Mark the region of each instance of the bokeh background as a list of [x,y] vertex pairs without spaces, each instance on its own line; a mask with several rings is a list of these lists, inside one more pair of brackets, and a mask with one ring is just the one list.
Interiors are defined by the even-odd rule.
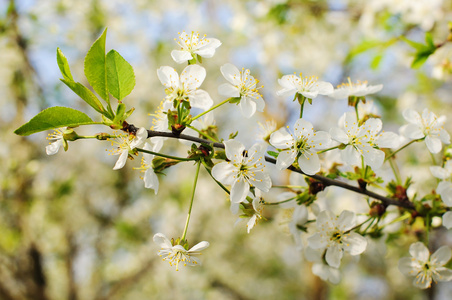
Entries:
[[[217,103],[223,99],[217,93],[218,85],[225,82],[218,68],[226,62],[250,69],[265,87],[260,90],[266,101],[266,111],[246,121],[234,105],[225,106],[214,113],[222,139],[239,130],[238,138],[249,148],[256,140],[257,122],[273,119],[281,126],[292,125],[298,114],[296,103],[276,96],[278,77],[295,72],[317,76],[336,85],[351,77],[353,81],[368,80],[370,84],[384,84],[384,90],[373,97],[375,110],[383,117],[386,130],[396,131],[404,122],[399,112],[408,107],[419,110],[428,107],[438,114],[451,114],[451,45],[445,44],[419,69],[410,68],[414,50],[401,40],[400,35],[422,43],[426,31],[431,31],[436,43],[446,41],[452,16],[452,2],[448,0],[299,1],[295,0],[195,0],[135,1],[113,0],[2,0],[0,7],[0,300],[37,299],[396,299],[452,299],[451,283],[435,285],[430,291],[418,291],[397,269],[398,258],[408,255],[408,245],[416,239],[409,233],[385,243],[391,232],[376,241],[369,241],[368,249],[359,259],[347,257],[343,260],[341,284],[333,285],[322,281],[311,273],[311,265],[296,247],[287,227],[292,211],[274,208],[266,210],[267,222],[261,222],[248,235],[243,224],[234,225],[237,216],[231,215],[226,195],[203,172],[198,185],[191,224],[187,238],[192,245],[205,239],[212,245],[202,254],[203,266],[176,271],[157,256],[158,246],[151,241],[157,231],[176,238],[182,234],[195,167],[190,163],[182,164],[168,170],[160,179],[161,186],[158,195],[144,187],[138,170],[140,160],[130,161],[120,171],[112,171],[116,158],[108,155],[109,142],[89,140],[70,143],[68,151],[49,156],[45,154],[46,132],[22,138],[12,132],[40,111],[50,106],[67,106],[84,111],[94,118],[98,118],[88,106],[59,81],[60,76],[56,61],[56,48],[60,47],[67,57],[76,80],[87,83],[83,73],[83,59],[94,40],[108,27],[107,48],[119,51],[134,67],[137,81],[136,88],[124,103],[137,109],[129,121],[138,126],[151,127],[152,114],[164,96],[164,90],[156,75],[156,70],[165,64],[174,67],[180,72],[184,67],[173,62],[169,53],[178,46],[174,41],[180,31],[196,31],[221,40],[222,44],[213,58],[203,60],[208,75],[202,86]],[[412,175],[415,183],[410,193],[428,192],[436,185],[428,170],[430,159],[422,145],[414,145],[399,166],[404,176]],[[305,115],[317,129],[328,130],[347,109],[345,102],[318,96],[312,106],[305,107]],[[338,212],[345,208],[352,208],[358,213],[366,213],[366,199],[331,187],[319,200],[319,206]],[[452,234],[439,225],[432,234],[430,246],[452,244]],[[168,141],[162,151],[183,156],[189,148],[175,141]],[[289,172],[274,172],[273,181],[278,184],[289,184]],[[79,135],[109,131],[101,126],[78,129]],[[272,200],[277,191],[267,196]]]

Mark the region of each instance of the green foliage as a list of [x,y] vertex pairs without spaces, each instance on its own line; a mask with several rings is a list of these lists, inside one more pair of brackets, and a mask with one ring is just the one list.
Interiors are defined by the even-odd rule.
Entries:
[[435,52],[437,48],[433,41],[433,39],[431,33],[427,32],[425,36],[425,44],[420,43],[412,41],[402,36],[401,39],[404,41],[416,50],[415,54],[414,55],[414,59],[411,65],[412,68],[418,68],[423,65],[430,55],[431,55]]
[[67,80],[74,81],[70,69],[67,59],[59,48],[57,48],[57,62],[60,70],[65,80]]
[[114,117],[110,114],[110,113],[106,111],[102,104],[99,100],[94,94],[93,92],[83,85],[81,83],[65,79],[59,79],[65,84],[81,98],[88,104],[100,113],[105,115],[110,118]]
[[94,122],[84,113],[74,109],[65,107],[52,107],[44,110],[34,117],[27,123],[23,125],[19,128],[15,130],[16,134],[24,136],[43,131],[63,127],[73,127],[81,125],[93,124]]
[[101,36],[94,42],[87,54],[85,58],[84,65],[84,72],[87,79],[89,83],[98,94],[109,104],[108,91],[107,81],[106,58],[105,51],[106,35],[107,29],[105,29]]
[[135,77],[133,69],[131,65],[115,50],[111,50],[107,55],[106,62],[108,90],[112,95],[114,97],[120,101],[126,96],[130,94],[133,89],[135,85]]

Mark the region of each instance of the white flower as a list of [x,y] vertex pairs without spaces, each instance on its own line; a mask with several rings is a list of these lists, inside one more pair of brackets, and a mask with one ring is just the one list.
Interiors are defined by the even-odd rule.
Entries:
[[323,258],[323,251],[315,250],[307,246],[304,253],[307,260],[314,263],[312,267],[312,272],[323,280],[328,281],[334,284],[338,284],[341,279],[341,275],[339,270],[326,264]]
[[262,202],[262,198],[260,197],[260,193],[258,190],[253,200],[252,205],[254,211],[253,212],[246,225],[247,229],[247,233],[249,234],[252,228],[257,224],[258,220],[263,219],[262,214],[264,206]]
[[112,146],[117,145],[116,149],[110,151],[112,155],[119,155],[119,157],[113,169],[113,170],[117,170],[122,168],[125,164],[129,155],[129,152],[132,152],[136,148],[140,148],[145,142],[147,138],[148,134],[146,129],[142,127],[137,131],[136,136],[131,135],[121,135],[117,136],[114,140],[110,140],[112,144]]
[[318,81],[318,78],[314,76],[302,78],[302,74],[300,72],[300,77],[294,74],[292,75],[285,75],[280,79],[278,79],[279,84],[284,88],[275,93],[279,96],[287,96],[293,94],[294,92],[302,95],[307,98],[313,99],[319,95],[328,95],[333,92],[334,88],[331,83],[326,82],[322,81]]
[[340,99],[347,98],[351,96],[360,97],[375,93],[379,91],[383,88],[383,84],[375,85],[368,85],[367,81],[362,82],[358,80],[355,84],[351,82],[350,78],[348,78],[348,83],[344,83],[338,86],[329,96],[336,99]]
[[254,77],[250,75],[250,69],[239,71],[234,65],[227,63],[220,68],[222,74],[229,83],[225,83],[219,86],[218,91],[220,95],[231,97],[240,98],[240,102],[238,104],[240,108],[242,115],[249,119],[256,111],[262,112],[265,106],[265,103],[256,86],[258,82]]
[[49,155],[53,155],[57,153],[59,151],[60,147],[65,145],[65,142],[63,136],[65,129],[66,131],[66,126],[62,128],[56,129],[55,130],[52,134],[48,134],[48,136],[46,139],[50,141],[48,146],[47,144],[46,149],[46,154]]
[[352,255],[358,255],[365,251],[367,244],[367,240],[357,233],[350,231],[356,225],[355,215],[353,212],[346,210],[341,213],[339,217],[336,217],[332,212],[325,210],[319,214],[316,222],[319,232],[308,238],[309,246],[314,249],[326,249],[326,253],[325,258],[327,263],[331,266],[337,269],[340,265],[344,250],[348,252]]
[[405,257],[400,259],[398,266],[400,272],[407,276],[415,276],[413,283],[416,287],[423,289],[429,288],[431,286],[432,278],[435,282],[440,281],[448,281],[452,280],[452,270],[445,268],[444,266],[451,258],[452,253],[450,248],[446,246],[439,248],[435,253],[430,256],[430,253],[427,247],[421,242],[416,242],[411,245],[409,251],[412,257]]
[[[145,173],[143,179],[145,184],[145,188],[149,188],[154,189],[155,194],[158,194],[159,182],[158,178],[153,169],[152,162],[155,156],[151,154],[143,152],[143,156],[142,158],[140,170]],[[163,139],[157,137],[153,137],[150,139],[150,143],[145,143],[143,149],[154,152],[158,152],[162,148],[163,144]]]
[[158,233],[154,235],[153,239],[155,243],[159,244],[162,249],[157,254],[162,257],[164,261],[168,261],[171,266],[176,266],[176,272],[178,269],[179,264],[181,261],[185,267],[187,265],[192,266],[201,265],[201,261],[197,256],[201,255],[200,251],[201,251],[209,247],[209,242],[203,241],[195,245],[191,249],[187,250],[181,245],[172,245],[171,241],[162,233]]
[[315,132],[311,123],[302,119],[296,121],[294,128],[294,134],[290,134],[284,127],[271,134],[269,143],[278,149],[282,149],[277,158],[276,167],[281,170],[289,167],[297,160],[300,168],[303,172],[309,175],[313,175],[320,170],[320,161],[316,150],[327,149],[331,141],[330,135],[326,132],[321,131]]
[[171,103],[175,100],[180,101],[185,101],[189,102],[190,106],[206,110],[210,108],[213,104],[213,101],[207,92],[201,89],[198,89],[206,77],[206,70],[202,67],[198,65],[189,65],[181,73],[180,77],[174,68],[167,66],[160,67],[157,71],[158,78],[165,87],[166,96],[166,100]]
[[420,114],[412,109],[407,109],[403,112],[403,116],[409,124],[402,126],[400,130],[404,136],[410,139],[421,139],[425,137],[425,141],[428,149],[431,153],[437,153],[441,151],[442,147],[441,142],[448,145],[450,142],[450,136],[443,127],[446,120],[445,116],[438,117],[432,112],[428,111],[428,109],[424,109],[421,116]]
[[399,138],[397,134],[390,132],[380,132],[382,128],[382,123],[380,119],[371,118],[359,127],[354,113],[348,111],[339,121],[341,128],[331,128],[330,133],[332,138],[337,141],[346,145],[345,149],[341,153],[341,157],[348,165],[358,165],[361,163],[360,156],[362,155],[365,163],[373,169],[379,169],[384,162],[385,154],[382,150],[375,148],[393,148],[398,146],[399,142]]
[[262,162],[265,160],[265,146],[258,144],[253,145],[247,152],[247,155],[244,155],[245,148],[241,142],[234,140],[224,141],[226,156],[230,161],[216,164],[212,169],[212,174],[215,179],[224,184],[231,185],[230,198],[232,203],[239,203],[244,201],[251,187],[255,187],[264,192],[268,192],[271,186],[271,180],[269,174],[264,171],[264,166]]
[[191,32],[190,36],[184,32],[179,33],[179,38],[174,40],[181,46],[181,50],[174,50],[170,53],[175,62],[179,63],[183,63],[187,61],[192,60],[197,55],[207,58],[213,57],[215,51],[221,44],[220,40],[213,38],[206,38],[205,34],[200,40],[198,31],[197,33]]
[[451,229],[452,227],[452,211],[449,211],[445,213],[442,218],[442,223],[447,229]]

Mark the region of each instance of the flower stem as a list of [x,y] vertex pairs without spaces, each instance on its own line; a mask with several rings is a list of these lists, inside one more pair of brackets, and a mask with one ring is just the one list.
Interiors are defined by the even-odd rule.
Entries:
[[135,149],[139,152],[141,152],[158,156],[171,159],[182,161],[190,161],[197,160],[194,158],[184,158],[172,156],[151,151],[139,148],[137,148]]
[[278,205],[284,203],[289,202],[297,198],[298,197],[291,197],[291,198],[277,202],[268,202],[264,201],[262,202],[264,206],[265,205]]
[[229,98],[212,107],[206,111],[203,112],[196,116],[191,119],[192,121],[197,119],[202,116],[213,110],[230,101],[233,98]]
[[185,226],[181,240],[185,240],[186,235],[190,218],[193,205],[195,192],[198,179],[199,172],[200,168],[201,162],[198,162],[196,171],[195,176],[194,184],[192,193],[191,198],[189,209],[187,217]]
[[306,99],[304,96],[301,96],[301,100],[299,101],[301,106],[300,111],[300,120],[303,116],[303,112],[304,106]]
[[339,145],[336,146],[322,150],[317,152],[317,154],[319,154],[327,152],[332,150],[340,148],[339,147]]
[[187,124],[186,127],[187,127],[197,132],[204,137],[214,142],[219,142],[213,138],[205,133],[192,126]]
[[389,160],[390,165],[395,177],[397,184],[400,185],[402,184],[399,170],[393,159],[393,158]]
[[206,170],[214,181],[228,194],[230,194],[230,191],[221,183],[215,179],[211,173],[211,169],[207,166],[203,160],[202,161],[204,166]]
[[400,151],[407,147],[415,142],[422,140],[423,138],[421,139],[416,139],[409,142],[395,151],[390,154],[391,155],[386,156],[385,161],[386,161],[390,158],[396,154]]

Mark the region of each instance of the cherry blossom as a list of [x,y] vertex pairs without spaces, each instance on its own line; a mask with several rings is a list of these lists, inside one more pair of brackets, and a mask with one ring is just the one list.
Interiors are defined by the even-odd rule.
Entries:
[[238,104],[242,114],[244,117],[249,118],[257,111],[262,112],[265,106],[265,103],[256,86],[258,82],[254,77],[250,75],[250,70],[248,69],[240,71],[234,65],[227,63],[220,68],[222,74],[229,83],[225,83],[219,86],[218,90],[220,95],[229,97],[240,98],[240,100]]
[[442,143],[446,144],[450,144],[450,135],[443,127],[446,120],[445,116],[438,117],[427,109],[424,109],[421,115],[413,109],[407,109],[403,112],[403,116],[409,124],[402,126],[400,130],[404,136],[410,139],[420,139],[425,138],[425,142],[429,151],[432,153],[437,153],[441,151],[442,147]]
[[63,136],[66,129],[66,127],[62,128],[55,129],[55,130],[52,134],[48,134],[49,145],[46,146],[46,154],[49,155],[53,155],[57,153],[61,147],[65,145],[66,141],[65,141]]
[[312,236],[308,238],[309,247],[316,249],[326,249],[326,253],[325,257],[326,261],[331,267],[338,268],[340,265],[344,250],[352,255],[358,255],[365,251],[367,244],[367,240],[363,237],[355,232],[351,231],[356,224],[355,215],[352,211],[344,210],[337,218],[332,212],[325,210],[318,215],[316,223],[319,231]]
[[271,180],[269,174],[264,169],[263,161],[264,161],[266,146],[259,144],[255,144],[244,154],[245,148],[241,142],[234,140],[229,140],[224,142],[226,155],[229,161],[216,164],[212,169],[212,174],[215,179],[224,184],[231,185],[230,198],[232,203],[239,203],[244,201],[251,187],[254,187],[264,192],[268,192],[271,186]]
[[348,78],[348,82],[337,86],[337,87],[333,92],[328,95],[336,99],[340,99],[347,98],[353,96],[357,97],[361,97],[378,92],[383,88],[383,84],[375,85],[368,85],[368,81],[357,81],[356,83],[352,83],[350,78]]
[[414,286],[423,289],[429,288],[431,286],[432,280],[436,282],[439,281],[452,281],[452,270],[444,267],[445,264],[451,259],[452,253],[450,248],[446,246],[443,246],[430,256],[430,253],[427,247],[421,242],[416,242],[410,246],[409,251],[412,257],[405,257],[400,259],[398,266],[400,272],[407,276],[415,276],[413,283]]
[[113,170],[117,170],[122,168],[125,164],[129,155],[135,148],[139,148],[144,145],[147,138],[147,130],[143,127],[137,131],[136,136],[132,135],[118,135],[114,140],[109,139],[114,147],[115,143],[117,146],[116,148],[110,151],[112,155],[119,155],[119,157],[113,169]]
[[373,169],[379,169],[384,162],[385,154],[380,148],[393,148],[398,146],[399,142],[399,138],[397,134],[390,132],[384,132],[380,133],[382,129],[382,123],[380,119],[372,118],[368,119],[365,123],[359,126],[354,113],[348,111],[339,121],[341,128],[331,128],[330,133],[332,138],[346,146],[341,153],[341,158],[347,163],[351,165],[358,165],[361,163],[360,156],[364,157],[364,162]]
[[158,233],[154,235],[153,239],[155,243],[159,244],[162,249],[157,254],[162,257],[163,260],[169,262],[171,266],[176,266],[176,272],[179,267],[179,263],[181,263],[185,266],[191,266],[202,265],[201,260],[197,256],[201,255],[201,251],[205,249],[210,245],[208,241],[203,241],[195,245],[191,249],[187,250],[181,245],[173,245],[169,239],[162,233]]
[[284,127],[271,134],[269,143],[278,149],[282,149],[277,158],[276,167],[281,170],[291,166],[296,161],[297,161],[301,170],[308,175],[313,175],[320,170],[320,161],[316,151],[319,150],[328,148],[331,141],[330,135],[326,132],[321,131],[315,132],[311,123],[303,119],[296,120],[294,127],[294,133],[290,134]]
[[314,76],[307,76],[303,78],[300,72],[300,77],[295,74],[288,75],[284,75],[281,79],[278,79],[278,83],[284,88],[275,93],[279,96],[287,96],[293,94],[294,92],[303,95],[304,97],[312,99],[317,97],[319,95],[328,95],[333,92],[334,88],[331,83],[323,81],[318,81],[318,78]]
[[181,48],[181,50],[174,50],[170,53],[172,57],[176,63],[183,63],[192,60],[197,55],[207,58],[213,57],[215,51],[221,44],[220,40],[213,38],[207,38],[205,34],[201,39],[198,32],[193,32],[189,35],[185,32],[181,32],[183,33],[178,33],[179,35],[178,39],[175,40]]
[[206,77],[206,70],[202,67],[198,65],[189,65],[181,73],[180,77],[174,68],[167,66],[160,67],[157,71],[158,78],[165,87],[166,99],[168,102],[179,101],[181,102],[186,101],[193,107],[199,108],[205,110],[209,109],[213,105],[213,101],[207,92],[201,89],[198,89]]

